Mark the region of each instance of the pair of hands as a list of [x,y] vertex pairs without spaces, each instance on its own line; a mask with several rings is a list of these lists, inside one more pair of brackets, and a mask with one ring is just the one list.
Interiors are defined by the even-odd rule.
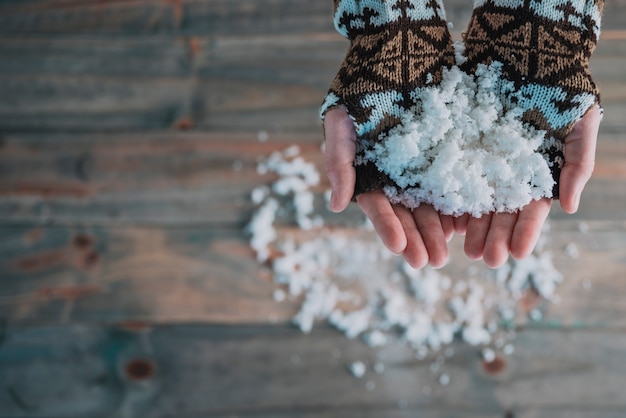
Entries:
[[[447,243],[455,232],[465,236],[464,251],[470,259],[483,259],[487,266],[495,268],[505,263],[510,253],[516,259],[526,258],[532,252],[540,236],[542,228],[551,208],[552,199],[543,199],[532,202],[516,213],[494,213],[475,218],[465,215],[457,218],[441,215],[430,205],[423,204],[412,211],[400,205],[392,205],[382,191],[373,191],[357,196],[357,202],[388,249],[394,253],[401,254],[412,267],[421,268],[429,264],[436,268],[444,266],[449,258]],[[330,205],[332,211],[341,212],[348,206],[353,195],[356,177],[353,164],[356,151],[356,132],[352,121],[344,107],[337,107],[328,111],[323,122],[326,141],[325,154],[325,166],[332,190]],[[581,194],[593,171],[595,160],[595,152],[601,114],[597,107],[592,107],[576,125],[565,140],[565,163],[560,176],[560,204],[564,211],[571,214],[577,212]]]

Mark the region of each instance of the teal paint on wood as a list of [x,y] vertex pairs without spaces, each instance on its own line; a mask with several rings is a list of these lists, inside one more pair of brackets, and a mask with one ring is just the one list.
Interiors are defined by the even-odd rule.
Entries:
[[[8,341],[0,347],[0,384],[11,391],[0,391],[0,413],[6,415],[85,417],[127,413],[136,416],[162,417],[179,415],[226,416],[230,415],[253,416],[359,416],[369,410],[381,414],[403,412],[398,406],[403,401],[404,411],[432,416],[489,417],[503,416],[509,411],[517,416],[568,416],[566,412],[583,411],[590,416],[613,417],[625,409],[623,386],[618,384],[624,373],[624,365],[616,351],[624,349],[625,340],[621,332],[599,332],[525,331],[517,339],[515,357],[499,357],[502,367],[494,374],[484,367],[477,348],[455,345],[455,354],[444,362],[441,371],[451,377],[450,385],[440,386],[431,368],[434,356],[418,362],[411,351],[396,345],[374,351],[357,341],[347,340],[332,330],[321,329],[308,336],[286,327],[222,327],[179,324],[139,328],[82,325],[8,329]],[[355,379],[345,366],[355,360],[364,361],[369,367],[364,379]],[[386,364],[383,374],[375,374],[370,367],[377,360]],[[341,351],[341,358],[331,356],[332,349]],[[372,391],[365,388],[367,380],[375,383]]]

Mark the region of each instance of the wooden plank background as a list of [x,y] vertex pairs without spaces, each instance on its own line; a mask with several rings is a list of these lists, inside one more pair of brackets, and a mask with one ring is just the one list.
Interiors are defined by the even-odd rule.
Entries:
[[[569,217],[556,208],[551,215],[551,246],[556,266],[567,278],[559,288],[560,303],[544,306],[544,321],[518,324],[515,355],[504,357],[498,369],[482,364],[478,349],[458,343],[440,371],[432,372],[436,357],[418,360],[399,343],[376,351],[320,325],[311,335],[303,335],[289,325],[298,301],[273,302],[271,280],[255,261],[243,229],[253,210],[248,193],[274,178],[256,174],[257,158],[294,143],[321,169],[321,129],[316,110],[346,51],[346,41],[334,32],[330,18],[331,2],[295,0],[138,0],[134,1],[6,0],[0,3],[0,417],[201,417],[591,417],[625,417],[626,391],[624,382],[626,245],[626,0],[606,2],[603,37],[592,62],[592,72],[601,89],[606,114],[598,144],[597,167],[577,214]],[[324,211],[323,193],[329,185],[325,182],[316,189],[318,210],[329,224],[347,233],[364,219],[356,207],[339,216]],[[471,1],[445,0],[457,40],[469,16]],[[356,360],[385,363],[386,372],[354,379],[345,366]],[[458,239],[452,242],[451,273],[468,269]],[[563,249],[575,241],[581,256],[574,260]],[[443,371],[452,377],[449,386],[438,385],[437,378]],[[584,235],[579,229],[582,221],[590,228]]]

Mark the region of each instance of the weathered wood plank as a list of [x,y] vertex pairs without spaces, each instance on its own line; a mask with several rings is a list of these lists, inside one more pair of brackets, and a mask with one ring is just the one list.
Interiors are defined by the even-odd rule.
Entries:
[[[274,302],[272,295],[275,288],[270,272],[256,262],[243,231],[206,228],[167,228],[149,227],[108,228],[74,227],[0,227],[0,317],[16,323],[44,322],[49,323],[117,321],[241,323],[288,323],[299,307],[300,300],[294,297],[282,303]],[[534,325],[562,328],[607,328],[626,327],[626,308],[622,302],[626,267],[626,224],[599,222],[590,224],[590,231],[585,234],[579,231],[577,222],[553,221],[552,250],[555,266],[566,277],[558,292],[560,302],[536,306],[546,312],[544,319]],[[459,237],[451,242],[451,262],[441,272],[454,280],[466,280],[469,268],[482,268],[482,263],[469,261],[463,253],[462,241]],[[374,283],[387,279],[365,270],[362,280]],[[577,246],[580,258],[572,259],[565,248],[572,243]],[[360,283],[343,281],[340,286],[360,291]],[[335,229],[334,234],[352,234],[352,229]],[[535,308],[535,304],[521,308],[523,313]],[[361,238],[376,241],[372,232]],[[524,325],[528,320],[522,316],[519,323]]]
[[188,116],[193,85],[190,81],[177,79],[161,79],[157,80],[143,79],[130,80],[122,78],[82,77],[72,77],[45,75],[33,77],[17,75],[0,77],[0,95],[4,98],[0,103],[0,127],[3,132],[18,131],[85,131],[127,130],[165,128],[173,127],[180,119]]
[[[215,354],[230,352],[228,357],[213,357],[221,364],[237,364],[238,368],[225,371],[218,383],[239,389],[230,396],[208,397],[206,409],[212,404],[246,410],[245,405],[269,408],[273,404],[304,408],[331,403],[335,407],[357,405],[363,407],[406,399],[409,407],[415,410],[432,407],[455,411],[480,412],[484,413],[537,407],[583,405],[590,408],[618,410],[624,408],[622,378],[621,357],[614,352],[624,348],[624,337],[620,334],[523,333],[517,341],[518,355],[506,362],[505,370],[495,378],[486,374],[475,349],[458,347],[457,354],[444,365],[443,370],[451,375],[450,386],[440,387],[434,383],[429,361],[416,362],[411,352],[391,348],[376,354],[364,347],[343,341],[339,342],[332,334],[327,338],[320,332],[310,338],[270,336],[266,340],[276,339],[276,343],[268,347],[263,339],[222,338],[216,345],[202,343],[199,339],[185,346],[179,358],[188,357],[190,365],[198,365],[196,354],[212,347]],[[388,372],[378,376],[367,375],[365,379],[375,381],[376,388],[371,391],[364,390],[365,382],[355,379],[346,372],[342,364],[332,374],[324,367],[332,361],[330,354],[334,344],[340,349],[345,362],[358,358],[371,365],[378,358],[383,358]],[[183,376],[175,393],[182,398],[189,384],[197,384],[204,380],[189,379],[187,385]],[[168,410],[168,399],[164,397],[154,405],[155,410]],[[254,371],[268,367],[273,370],[265,383],[263,374]],[[252,377],[246,384],[240,384],[239,374]],[[301,362],[295,366],[291,361],[294,354],[299,356]],[[431,396],[423,394],[424,386],[431,386]],[[182,361],[177,368],[179,373],[187,368]],[[171,349],[162,354],[175,356],[177,352]],[[254,353],[250,363],[246,361],[246,353]],[[303,387],[305,391],[304,400],[298,396]],[[597,345],[598,338],[606,341],[606,345]],[[278,345],[283,347],[279,350],[268,352]],[[208,374],[206,382],[216,381]],[[185,336],[173,332],[172,337]],[[281,398],[275,400],[273,392]],[[172,348],[181,346],[171,343]],[[310,343],[309,349],[303,346]]]
[[[243,36],[219,36],[208,38],[127,37],[110,40],[96,39],[78,40],[68,36],[49,39],[0,39],[0,71],[3,75],[0,85],[0,128],[4,131],[120,131],[176,127],[216,131],[255,131],[261,129],[270,131],[319,132],[318,107],[345,54],[346,41],[333,33],[309,33],[296,36],[280,35],[266,35],[252,38]],[[621,114],[621,106],[626,100],[626,91],[622,88],[626,75],[626,59],[621,49],[622,40],[614,39],[601,44],[601,53],[594,59],[592,69],[602,90],[608,113],[605,123],[612,132],[624,130],[624,118],[612,117],[613,113]]]
[[110,39],[60,36],[32,38],[5,37],[0,37],[0,74],[13,75],[97,76],[140,77],[185,77],[191,73],[193,57],[200,47],[198,40],[190,38],[157,36],[125,37]]
[[232,232],[201,229],[166,230],[151,228],[111,229],[90,228],[68,229],[62,228],[42,229],[1,229],[3,238],[0,247],[0,317],[24,322],[53,321],[100,321],[151,320],[157,316],[163,321],[211,321],[228,323],[268,321],[278,318],[285,319],[295,313],[294,303],[278,305],[273,301],[272,294],[274,287],[270,278],[257,263],[241,232]]
[[105,3],[95,0],[80,2],[69,2],[62,0],[45,0],[32,2],[3,2],[0,8],[0,31],[4,33],[30,34],[35,33],[95,33],[107,35],[117,34],[174,33],[198,34],[225,33],[243,33],[250,34],[270,32],[298,32],[304,30],[332,30],[331,11],[333,3],[280,0],[263,0],[251,2],[244,0],[189,0],[177,2],[166,2],[155,0],[149,0],[133,2],[115,1]]
[[[70,224],[110,224],[231,225],[242,226],[249,219],[254,207],[249,198],[250,192],[257,186],[270,183],[275,177],[268,175],[259,175],[256,170],[258,158],[285,148],[291,143],[299,144],[305,159],[315,163],[319,171],[323,172],[323,159],[320,149],[321,133],[308,135],[271,135],[266,143],[258,141],[257,135],[239,134],[162,133],[111,135],[5,135],[0,154],[0,221],[4,224],[45,223]],[[626,201],[626,143],[621,135],[602,135],[598,145],[596,174],[586,189],[579,213],[572,219],[587,220],[621,220]],[[316,189],[319,211],[330,223],[347,222],[359,212],[355,207],[343,216],[332,215],[325,210],[323,195],[329,184],[322,174],[322,184]],[[556,217],[566,216],[555,210]]]
[[[282,36],[257,37],[254,41],[244,37],[226,37],[216,38],[213,44],[213,53],[198,59],[197,67],[201,97],[211,97],[204,105],[206,111],[197,113],[196,126],[201,129],[228,131],[234,128],[247,131],[256,128],[269,130],[310,131],[316,129],[319,124],[316,117],[319,103],[345,54],[346,46],[345,40],[330,35],[314,34],[308,37]],[[621,132],[625,129],[622,106],[626,101],[626,90],[622,87],[626,81],[626,58],[620,48],[624,40],[610,40],[603,43],[602,51],[593,60],[593,74],[601,89],[608,114],[604,126],[612,132]],[[246,111],[246,118],[241,117],[241,111]]]
[[[0,8],[0,33],[93,33],[106,34],[177,33],[205,34],[210,33],[294,33],[306,31],[332,30],[330,1],[309,2],[302,0],[259,0],[252,2],[241,0],[188,0],[177,2],[166,2],[155,0],[148,0],[133,2],[114,1],[105,3],[94,0],[78,2],[70,2],[63,0],[41,0],[37,1],[4,1]],[[623,29],[626,18],[626,1],[615,0],[606,4],[603,25],[604,29]],[[461,0],[449,0],[445,4],[448,18],[459,27],[463,27],[471,11],[471,3]]]
[[[181,120],[187,121],[180,126],[194,129],[253,131],[260,129],[275,131],[319,131],[318,107],[345,53],[345,45],[334,49],[334,59],[316,60],[324,54],[326,42],[313,42],[304,37],[286,44],[283,37],[276,37],[257,45],[250,45],[250,39],[241,37],[239,42],[207,39],[165,40],[165,48],[159,49],[159,39],[127,39],[108,42],[97,40],[79,42],[67,37],[58,41],[6,40],[0,44],[0,73],[4,73],[0,85],[0,127],[2,131],[92,131],[113,130],[120,131],[173,127]],[[267,57],[255,55],[245,58],[251,49],[268,51]],[[281,51],[284,58],[279,60],[274,56]],[[309,53],[295,52],[302,48]]]
[[55,222],[82,221],[136,223],[195,223],[221,225],[235,223],[241,225],[249,219],[252,208],[249,195],[253,188],[273,180],[272,175],[261,176],[256,172],[257,159],[289,145],[291,141],[297,142],[312,161],[320,162],[321,135],[272,137],[265,144],[248,135],[224,135],[216,136],[197,134],[170,135],[166,133],[153,135],[89,136],[78,135],[28,140],[23,137],[6,137],[0,159],[1,184],[0,217],[4,221],[31,222],[44,217]]
[[[572,218],[554,210],[552,245],[556,265],[567,278],[559,289],[560,303],[541,306],[546,318],[519,333],[517,353],[499,376],[487,376],[474,348],[455,346],[458,355],[445,365],[453,383],[439,388],[429,362],[417,362],[408,351],[375,352],[322,326],[309,338],[285,327],[242,328],[238,323],[286,323],[297,308],[297,301],[273,302],[271,277],[256,264],[241,229],[253,210],[248,198],[251,189],[273,178],[255,173],[257,157],[295,142],[321,167],[317,107],[344,54],[347,43],[332,30],[329,1],[279,0],[102,1],[8,0],[0,3],[0,300],[0,416],[103,416],[141,411],[141,416],[332,417],[336,416],[433,417],[622,417],[624,410],[624,310],[622,299],[626,259],[623,209],[626,205],[624,132],[626,111],[624,30],[626,0],[607,1],[603,38],[591,66],[602,91],[606,111],[596,173],[586,192],[580,212]],[[384,357],[388,372],[356,380],[345,371],[347,362],[363,359],[369,364]],[[82,132],[189,128],[213,133],[166,133],[102,135],[54,135],[49,132]],[[449,17],[461,31],[472,2],[445,0]],[[103,322],[118,323],[115,329],[84,326],[17,328],[30,323]],[[462,278],[469,265],[455,239],[449,275]],[[152,327],[152,323],[195,322],[234,324],[230,327]],[[325,219],[345,226],[363,219],[356,207],[346,215]],[[581,257],[572,260],[563,249],[574,241]],[[259,129],[271,133],[267,144],[255,140]],[[588,221],[591,231],[583,235],[576,226],[578,221]],[[322,210],[324,184],[317,190],[320,214]],[[343,353],[339,361],[330,355],[334,347]],[[376,383],[373,391],[366,390],[367,381]],[[36,136],[9,132],[44,132]],[[274,135],[285,130],[299,135]]]
[[[3,416],[46,416],[83,417],[125,413],[129,416],[169,417],[232,416],[286,416],[307,417],[358,416],[425,417],[580,416],[617,417],[626,407],[623,377],[626,370],[620,354],[626,346],[624,333],[596,332],[523,331],[517,337],[515,355],[501,358],[501,368],[495,375],[487,372],[476,348],[456,344],[454,354],[434,373],[431,368],[436,359],[416,360],[411,350],[395,345],[376,350],[339,336],[333,330],[321,329],[307,337],[284,327],[259,327],[161,326],[130,329],[76,325],[69,327],[7,328],[0,352],[1,382],[0,404]],[[370,367],[379,360],[386,366],[382,375],[369,370],[362,379],[355,379],[346,369],[347,364],[358,359]],[[436,382],[441,373],[450,375],[450,385],[442,386]]]

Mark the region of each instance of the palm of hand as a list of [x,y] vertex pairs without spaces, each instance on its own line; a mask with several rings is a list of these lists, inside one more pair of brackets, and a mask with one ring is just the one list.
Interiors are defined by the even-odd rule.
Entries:
[[[497,267],[505,262],[509,254],[518,259],[527,257],[534,249],[551,206],[551,200],[543,199],[532,202],[516,213],[492,213],[475,219],[466,215],[456,218],[439,215],[432,206],[422,205],[413,211],[398,205],[392,205],[379,190],[358,195],[357,201],[361,208],[372,222],[383,243],[393,252],[402,255],[414,268],[420,268],[429,263],[434,267],[442,267],[448,259],[447,242],[455,231],[465,236],[465,253],[472,259],[483,259],[489,267]],[[344,210],[351,200],[356,179],[354,167],[356,133],[352,122],[344,108],[338,107],[329,111],[325,119],[324,126],[326,141],[325,160],[332,191],[331,210],[338,212]],[[587,112],[565,139],[565,162],[560,179],[560,204],[567,213],[574,213],[578,207],[581,193],[593,170],[597,137],[601,115],[600,111],[594,107]]]

